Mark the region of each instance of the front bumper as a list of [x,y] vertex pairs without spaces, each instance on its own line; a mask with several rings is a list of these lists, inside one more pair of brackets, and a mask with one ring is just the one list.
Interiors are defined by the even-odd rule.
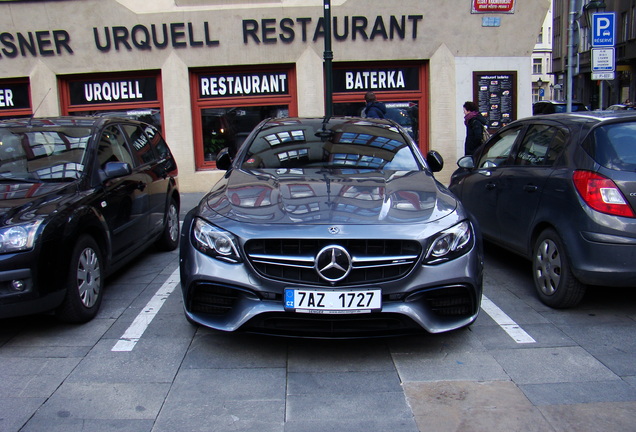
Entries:
[[233,264],[218,261],[195,250],[188,242],[181,250],[181,282],[185,312],[190,321],[215,329],[225,331],[244,331],[280,335],[318,337],[344,337],[379,336],[420,332],[438,333],[457,329],[471,324],[478,315],[482,291],[483,258],[479,247],[475,246],[466,254],[452,261],[432,266],[417,265],[409,275],[396,281],[360,286],[349,286],[342,289],[371,288],[380,288],[383,294],[382,311],[360,314],[311,314],[286,311],[283,302],[283,289],[299,285],[266,279],[255,273],[247,263]]

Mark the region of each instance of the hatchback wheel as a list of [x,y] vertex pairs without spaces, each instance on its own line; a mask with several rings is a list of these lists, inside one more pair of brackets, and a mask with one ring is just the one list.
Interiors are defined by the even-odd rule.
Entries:
[[532,263],[534,283],[540,300],[545,304],[554,308],[563,308],[572,307],[579,303],[584,296],[586,287],[575,278],[571,271],[566,251],[558,234],[553,229],[547,229],[541,233],[534,246]]
[[101,252],[98,245],[92,237],[85,235],[79,238],[73,250],[70,261],[66,284],[66,295],[64,301],[55,313],[62,321],[79,323],[89,321],[95,317],[102,302],[104,281],[102,276],[103,268]]
[[179,209],[175,200],[171,199],[164,218],[165,222],[164,226],[164,230],[158,241],[158,245],[160,249],[168,251],[174,250],[178,246],[179,236]]

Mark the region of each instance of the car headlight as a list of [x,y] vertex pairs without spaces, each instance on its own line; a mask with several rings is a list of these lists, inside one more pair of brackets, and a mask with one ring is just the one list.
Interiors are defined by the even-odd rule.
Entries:
[[425,264],[436,264],[454,259],[464,254],[471,249],[474,241],[474,237],[471,224],[466,220],[452,227],[438,233],[433,239],[432,243],[428,249],[424,260]]
[[237,263],[242,261],[238,249],[238,243],[235,236],[230,233],[212,225],[201,219],[196,219],[193,228],[193,244],[196,249],[209,256],[228,262]]
[[35,241],[37,231],[42,222],[42,220],[35,221],[8,226],[0,228],[0,253],[8,253],[28,250],[33,248]]

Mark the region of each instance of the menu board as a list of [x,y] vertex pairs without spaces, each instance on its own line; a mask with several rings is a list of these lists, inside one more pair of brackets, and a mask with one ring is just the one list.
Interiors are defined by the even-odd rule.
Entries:
[[493,72],[474,72],[473,77],[474,99],[478,106],[480,113],[488,120],[488,128],[496,130],[506,125],[516,119],[516,72],[507,72],[495,71]]

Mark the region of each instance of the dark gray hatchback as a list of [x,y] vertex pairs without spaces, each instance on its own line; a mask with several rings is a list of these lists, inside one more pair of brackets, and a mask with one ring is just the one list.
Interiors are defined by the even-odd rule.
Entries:
[[181,284],[187,320],[223,331],[240,330],[272,334],[317,337],[361,337],[426,331],[438,333],[469,325],[476,319],[481,301],[483,265],[481,243],[469,217],[455,197],[431,175],[442,167],[441,157],[432,151],[425,162],[409,134],[393,121],[352,118],[311,119],[289,118],[264,121],[251,133],[231,163],[226,152],[217,157],[217,166],[228,172],[184,219],[181,244]]
[[516,121],[499,131],[472,156],[461,158],[458,162],[459,168],[452,176],[450,188],[478,221],[485,239],[531,259],[535,285],[540,299],[547,305],[558,308],[575,306],[582,298],[588,285],[636,287],[636,114],[627,112],[587,112],[532,117]]

